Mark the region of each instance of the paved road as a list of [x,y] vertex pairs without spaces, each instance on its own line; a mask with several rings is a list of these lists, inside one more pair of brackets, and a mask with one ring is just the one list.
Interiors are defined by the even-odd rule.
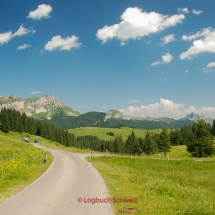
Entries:
[[[114,214],[110,203],[97,203],[93,204],[85,201],[93,201],[95,197],[108,201],[109,194],[105,185],[103,179],[94,167],[83,158],[87,155],[66,152],[52,149],[48,149],[54,156],[54,161],[47,171],[38,179],[32,184],[11,198],[7,200],[0,205],[0,215],[112,215]],[[83,202],[77,202],[79,197]]]

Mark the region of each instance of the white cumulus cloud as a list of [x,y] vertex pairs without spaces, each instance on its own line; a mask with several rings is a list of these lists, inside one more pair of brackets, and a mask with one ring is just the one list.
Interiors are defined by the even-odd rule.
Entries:
[[17,36],[22,36],[30,33],[34,33],[37,32],[33,29],[28,29],[23,27],[23,25],[21,25],[19,29],[14,33],[11,32],[13,31],[6,32],[4,33],[0,33],[0,45],[7,43],[13,38]]
[[166,54],[162,56],[163,62],[164,63],[170,63],[171,62],[173,58],[171,54],[170,53],[166,53]]
[[202,114],[207,115],[213,118],[215,118],[215,107],[203,107],[199,109],[197,109],[193,106],[188,106],[188,107],[184,104],[179,104],[174,102],[170,100],[161,98],[159,102],[147,105],[142,105],[138,107],[131,106],[126,109],[120,109],[119,111],[126,115],[130,116],[145,117],[171,117],[176,119],[183,118],[188,114],[192,112],[194,112],[198,114]]
[[126,109],[120,109],[120,113],[121,112],[126,115],[132,116],[149,117],[158,117],[169,116],[167,117],[177,116],[181,114],[180,112],[180,108],[184,107],[184,104],[178,104],[174,103],[171,101],[170,100],[161,98],[159,103],[150,104],[145,106],[146,105],[142,105],[139,107],[135,107],[131,106]]
[[184,7],[186,8],[178,8],[178,12],[181,13],[189,13],[189,12],[188,8]]
[[161,39],[162,43],[161,41],[161,45],[165,45],[171,42],[176,40],[175,37],[175,35],[173,34],[169,34],[171,35],[168,35],[162,38]]
[[166,64],[171,62],[173,58],[171,54],[169,52],[167,53],[166,54],[162,56],[162,61],[159,61],[159,60],[151,64],[151,66],[155,66],[159,64]]
[[210,52],[215,53],[215,29],[208,27],[210,28],[205,28],[192,35],[184,35],[182,36],[182,40],[186,40],[190,41],[194,40],[193,43],[193,45],[186,51],[182,53],[181,52],[180,58],[182,59],[186,59],[186,58],[190,59],[197,55],[201,53],[208,52]]
[[40,20],[42,18],[50,18],[50,14],[52,10],[52,7],[50,5],[42,4],[37,6],[39,7],[36,10],[32,11],[30,11],[27,17],[28,18],[36,19]]
[[18,47],[17,46],[17,50],[20,50],[32,47],[28,44],[24,44],[22,45]]
[[212,62],[208,64],[207,67],[212,68],[210,67],[215,67],[215,62]]
[[193,9],[192,13],[196,15],[199,15],[204,11]]
[[176,26],[178,23],[182,23],[182,22],[185,18],[184,14],[176,14],[171,16],[165,15],[160,14],[155,12],[142,12],[142,9],[141,9],[137,7],[132,8],[130,7],[125,10],[125,11],[121,16],[121,20],[122,20],[119,24],[115,24],[111,26],[105,26],[101,29],[98,30],[96,34],[97,38],[101,40],[103,44],[104,43],[111,39],[116,38],[121,41],[122,46],[123,45],[125,44],[127,40],[132,39],[139,39],[142,37],[147,36],[150,34],[159,32],[167,28],[172,26]]
[[79,47],[83,44],[79,42],[78,41],[79,37],[72,35],[71,37],[67,36],[65,39],[63,38],[59,35],[58,35],[56,36],[55,36],[49,41],[48,42],[45,46],[45,50],[52,51],[57,49],[62,50],[70,50],[76,48],[81,48]]
[[23,25],[21,25],[19,29],[13,34],[13,37],[27,35],[25,34],[31,33],[35,33],[37,32],[33,29],[28,29],[23,27]]
[[0,45],[7,43],[10,41],[13,35],[11,31],[10,32],[0,33]]

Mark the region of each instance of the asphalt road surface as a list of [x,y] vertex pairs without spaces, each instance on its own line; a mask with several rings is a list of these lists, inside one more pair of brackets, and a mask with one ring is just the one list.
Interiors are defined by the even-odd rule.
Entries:
[[[83,154],[77,154],[51,149],[47,149],[54,155],[54,160],[52,164],[46,172],[32,184],[0,205],[0,215],[113,215],[114,213],[109,200],[109,194],[102,177],[94,167],[84,159],[87,156]],[[93,204],[94,200],[98,202]],[[97,201],[104,201],[103,203]]]

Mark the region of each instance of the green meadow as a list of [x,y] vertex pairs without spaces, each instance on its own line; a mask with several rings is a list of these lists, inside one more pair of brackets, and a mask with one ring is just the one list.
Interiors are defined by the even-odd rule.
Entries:
[[[119,155],[108,153],[109,156],[93,157],[92,160],[88,159],[98,170],[101,174],[110,192],[111,199],[118,199],[120,202],[112,202],[116,215],[123,214],[117,210],[125,208],[134,208],[134,215],[141,215],[145,214],[152,215],[186,215],[190,214],[199,215],[215,215],[215,157],[199,159],[200,158],[191,158],[184,145],[172,146],[171,150],[165,158],[163,153],[157,153],[153,155],[144,155],[131,157],[126,155]],[[66,147],[58,143],[50,141],[40,137],[23,133],[22,134],[14,132],[4,133],[0,131],[0,202],[19,191],[31,183],[43,173],[49,167],[53,160],[52,155],[48,153],[48,159],[47,163],[42,163],[45,156],[44,150],[34,147],[33,143],[35,139],[39,140],[40,145],[48,147],[72,152],[83,153],[89,153],[89,150],[83,150],[71,147]],[[77,136],[92,135],[96,136],[100,139],[108,140],[113,137],[105,134],[108,132],[113,132],[115,136],[121,135],[124,142],[133,130],[137,137],[145,137],[146,130],[127,128],[104,128],[88,127],[69,130]],[[26,143],[21,139],[28,136],[30,143]],[[124,202],[129,198],[138,200],[136,202]],[[161,130],[150,130],[154,133],[160,133]]]
[[0,131],[0,202],[7,198],[16,193],[31,183],[43,173],[49,167],[53,160],[52,154],[47,153],[48,160],[45,164],[43,161],[46,156],[44,150],[35,147],[31,144],[23,141],[22,138],[28,136],[31,143],[33,143],[35,137],[24,133],[22,134],[16,133],[14,132],[4,133]]
[[[186,215],[190,214],[201,215],[215,215],[215,158],[205,159],[202,161],[198,159],[190,159],[185,146],[172,147],[172,153],[169,154],[170,160],[169,160],[162,155],[134,157],[132,159],[127,156],[119,156],[93,157],[93,160],[88,159],[98,170],[101,174],[110,192],[111,198],[118,199],[123,199],[118,202],[112,203],[116,215],[123,214],[117,210],[125,208],[134,208],[134,215],[141,215],[145,214],[150,215]],[[137,199],[137,202],[125,202],[128,198]],[[178,150],[179,155],[176,155]]]
[[[126,127],[118,128],[109,128],[91,127],[82,127],[84,128],[79,128],[69,129],[69,132],[74,133],[76,137],[81,136],[89,135],[96,136],[100,139],[104,140],[108,140],[112,139],[117,136],[121,135],[124,142],[125,141],[126,141],[128,137],[131,133],[133,131],[138,138],[140,137],[144,138],[147,131],[147,130],[131,128]],[[153,130],[148,130],[151,132],[160,134],[158,133],[160,133],[162,129],[155,129]],[[107,132],[113,132],[115,136],[111,136],[107,135]]]

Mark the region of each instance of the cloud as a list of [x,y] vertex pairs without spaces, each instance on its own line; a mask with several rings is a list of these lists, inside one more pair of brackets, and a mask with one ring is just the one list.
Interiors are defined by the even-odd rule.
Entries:
[[13,34],[12,31],[7,32],[3,33],[0,34],[0,45],[7,43],[13,38],[17,36],[22,36],[30,33],[34,33],[37,32],[33,29],[28,29],[23,27],[23,25],[21,25],[19,29]]
[[188,8],[184,7],[186,8],[178,8],[178,12],[181,13],[189,13],[189,12]]
[[202,107],[204,108],[197,109],[193,106],[186,107],[186,105],[185,104],[181,104],[175,103],[173,101],[166,99],[161,98],[159,102],[157,103],[146,105],[142,105],[138,107],[131,106],[126,109],[120,109],[119,111],[126,115],[130,116],[145,117],[171,117],[176,119],[183,118],[188,114],[192,112],[194,112],[198,114],[203,114],[208,115],[211,117],[215,118],[215,108],[213,107]]
[[[182,36],[182,40],[186,40],[190,41],[194,40],[193,43],[193,44],[187,51],[182,53],[180,56],[181,59],[187,59],[185,58],[191,59],[195,56],[201,53],[206,52],[210,52],[215,53],[215,29],[208,27],[210,28],[205,28],[192,35],[184,35]],[[198,39],[199,38],[201,39]]]
[[155,66],[161,64],[163,62],[159,61],[156,61],[152,63],[151,66]]
[[27,35],[25,34],[31,33],[35,33],[37,32],[33,29],[28,29],[23,27],[23,25],[21,25],[19,29],[13,34],[13,37]]
[[163,41],[159,44],[164,45],[176,40],[175,37],[175,35],[173,34],[171,34],[166,36],[160,39]]
[[211,33],[214,29],[213,29],[209,27],[210,28],[204,28],[200,31],[196,32],[198,33],[188,35],[184,35],[182,36],[182,40],[189,41],[190,41],[194,40],[198,38],[205,37]]
[[173,58],[171,54],[170,53],[166,53],[166,54],[162,56],[163,62],[164,63],[170,63],[171,62]]
[[31,46],[27,44],[24,44],[20,46],[16,49],[18,50],[27,49],[25,48],[30,48]]
[[189,71],[190,70],[185,70],[184,73],[188,73]]
[[59,35],[55,36],[45,45],[45,50],[52,51],[57,49],[62,50],[70,50],[76,48],[81,48],[79,47],[83,44],[81,43],[79,43],[78,40],[79,38],[76,36],[72,35],[71,37],[67,36],[65,39],[63,38]]
[[43,93],[39,91],[34,91],[30,93],[32,95],[39,94]]
[[[200,109],[200,111],[205,113],[205,114],[209,113],[208,114],[212,113],[213,115],[215,112],[215,108],[213,107],[204,107]],[[214,116],[213,118],[215,118]]]
[[168,117],[171,115],[180,115],[180,108],[185,106],[183,105],[185,104],[177,104],[167,99],[163,99],[161,98],[159,103],[157,103],[151,104],[146,106],[142,105],[139,107],[135,107],[131,106],[124,110],[125,109],[122,109],[119,111],[126,115],[132,116],[151,117],[157,117],[168,116]]
[[52,9],[52,7],[50,5],[42,4],[37,6],[39,7],[36,10],[32,11],[30,11],[27,17],[28,18],[30,18],[40,20],[42,18],[50,18],[49,14],[51,13]]
[[215,62],[212,62],[207,65],[208,66],[201,68],[203,69],[202,73],[208,73],[214,71],[213,68],[214,66],[215,68]]
[[159,64],[166,64],[171,62],[173,58],[171,54],[169,52],[167,53],[166,54],[162,56],[162,61],[157,61],[151,64],[151,66],[155,66]]
[[199,11],[195,9],[193,9],[192,13],[196,15],[200,15],[203,11],[199,10]]
[[176,26],[178,23],[182,23],[182,22],[185,18],[184,14],[176,14],[171,16],[165,15],[160,14],[155,12],[142,12],[142,9],[141,9],[137,7],[132,8],[130,7],[125,10],[125,11],[121,16],[121,20],[122,20],[119,24],[115,24],[111,26],[107,26],[107,25],[97,31],[96,35],[98,39],[102,41],[102,43],[106,43],[107,41],[111,39],[116,38],[121,41],[121,45],[125,44],[127,40],[132,39],[139,39],[142,37],[150,35],[150,34],[159,32],[163,30],[172,26]]
[[9,32],[1,33],[0,36],[0,45],[7,43],[10,41],[13,35],[11,31]]
[[139,100],[129,100],[131,101],[127,101],[127,103],[138,103],[142,101]]
[[215,62],[212,62],[208,64],[207,67],[212,68],[210,67],[215,67]]

